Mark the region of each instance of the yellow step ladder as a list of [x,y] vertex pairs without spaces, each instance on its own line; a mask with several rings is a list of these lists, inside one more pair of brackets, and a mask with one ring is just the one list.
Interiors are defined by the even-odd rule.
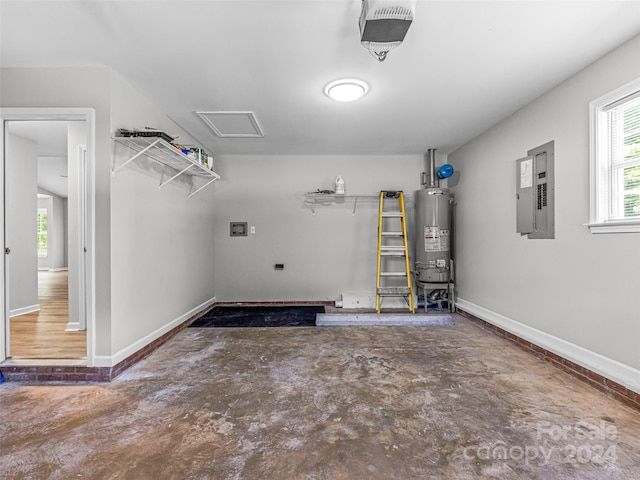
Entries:
[[[411,313],[415,313],[412,283],[410,272],[407,238],[406,217],[403,191],[381,191],[379,199],[378,245],[377,256],[376,311],[380,314],[382,297],[405,297]],[[397,199],[398,210],[385,209],[384,204],[385,199]],[[397,262],[404,258],[404,269],[397,268]],[[382,270],[392,264],[395,260],[396,270]],[[383,279],[392,283],[392,285],[382,285]],[[396,225],[400,220],[400,226]]]

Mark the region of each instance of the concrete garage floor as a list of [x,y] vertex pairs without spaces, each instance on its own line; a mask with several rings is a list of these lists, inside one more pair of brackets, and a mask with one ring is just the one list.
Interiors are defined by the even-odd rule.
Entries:
[[640,414],[569,376],[456,314],[453,327],[328,327],[252,329],[185,329],[145,360],[110,384],[56,385],[29,385],[8,382],[0,386],[0,477],[4,479],[350,479],[625,479],[640,478]]

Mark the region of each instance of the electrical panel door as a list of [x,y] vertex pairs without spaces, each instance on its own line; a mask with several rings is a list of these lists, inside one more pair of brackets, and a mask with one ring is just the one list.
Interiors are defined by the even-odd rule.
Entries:
[[553,239],[555,235],[554,200],[554,143],[553,141],[526,152],[528,156],[516,161],[516,202],[517,232],[533,239]]
[[533,232],[534,228],[534,212],[533,203],[534,199],[533,176],[533,157],[527,157],[517,160],[517,176],[516,201],[517,232],[523,235]]

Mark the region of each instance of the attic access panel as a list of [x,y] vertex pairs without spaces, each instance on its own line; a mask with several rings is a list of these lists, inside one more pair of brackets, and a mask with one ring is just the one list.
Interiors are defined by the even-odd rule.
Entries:
[[224,138],[260,138],[265,137],[254,113],[250,111],[197,111],[197,115],[201,117],[206,124],[212,129],[217,136]]

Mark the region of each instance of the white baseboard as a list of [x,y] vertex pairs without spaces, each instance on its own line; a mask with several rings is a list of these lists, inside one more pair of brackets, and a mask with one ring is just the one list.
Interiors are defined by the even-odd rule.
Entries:
[[592,371],[617,383],[635,392],[640,394],[640,370],[567,341],[509,318],[463,299],[458,298],[456,302],[457,307],[483,320],[534,344]]
[[67,327],[66,325],[65,331],[81,331],[80,324],[79,322],[68,322]]
[[52,267],[54,268],[49,268],[48,270],[53,272],[62,271],[67,271],[68,269],[68,267]]
[[215,303],[217,297],[213,297],[160,328],[159,328],[142,338],[112,355],[95,355],[93,361],[93,366],[98,367],[110,367],[114,366],[140,350],[155,340],[183,323],[193,316]]
[[12,310],[11,309],[8,316],[13,317],[27,314],[39,311],[41,309],[38,303],[34,305],[28,306]]

